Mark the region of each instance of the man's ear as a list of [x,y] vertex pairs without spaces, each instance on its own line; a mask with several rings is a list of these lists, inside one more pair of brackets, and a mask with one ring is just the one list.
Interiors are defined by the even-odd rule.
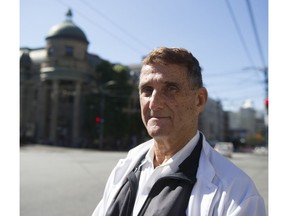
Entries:
[[206,88],[204,87],[202,87],[197,90],[198,92],[197,96],[198,100],[197,106],[198,108],[199,113],[204,111],[204,109],[208,99],[208,93]]

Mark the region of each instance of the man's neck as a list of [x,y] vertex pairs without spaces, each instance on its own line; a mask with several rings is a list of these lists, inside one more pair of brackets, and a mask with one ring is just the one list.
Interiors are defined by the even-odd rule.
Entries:
[[155,168],[160,165],[164,163],[174,156],[177,152],[183,148],[195,135],[196,134],[194,134],[181,141],[175,142],[175,140],[174,138],[172,142],[169,142],[169,140],[157,139],[154,138],[154,156],[153,163]]

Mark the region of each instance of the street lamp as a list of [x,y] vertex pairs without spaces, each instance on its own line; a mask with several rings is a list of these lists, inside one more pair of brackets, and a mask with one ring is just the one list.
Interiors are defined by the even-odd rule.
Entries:
[[109,94],[107,91],[107,87],[113,86],[117,83],[113,80],[111,80],[107,82],[100,86],[99,90],[100,90],[101,97],[100,110],[100,129],[99,134],[100,132],[99,139],[99,148],[102,149],[103,147],[104,141],[103,143],[104,137],[104,118],[105,112],[104,114],[105,108],[105,96]]

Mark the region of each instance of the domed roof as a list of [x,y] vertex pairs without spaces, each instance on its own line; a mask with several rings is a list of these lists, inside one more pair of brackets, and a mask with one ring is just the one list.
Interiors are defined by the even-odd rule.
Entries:
[[30,57],[28,52],[24,51],[23,51],[21,52],[20,53],[20,66],[29,65],[31,65],[32,61]]
[[254,107],[253,101],[250,99],[246,99],[243,103],[241,107],[245,109],[253,109]]
[[51,27],[51,30],[50,28],[47,38],[46,36],[46,41],[47,39],[58,38],[65,38],[74,39],[86,42],[87,43],[89,43],[83,31],[71,21],[72,13],[70,9],[66,14],[67,18],[63,23],[57,24]]

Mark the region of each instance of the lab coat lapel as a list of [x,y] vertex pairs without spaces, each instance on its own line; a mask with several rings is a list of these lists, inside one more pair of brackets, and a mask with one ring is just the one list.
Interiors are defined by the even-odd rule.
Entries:
[[218,187],[212,182],[215,178],[215,170],[211,163],[209,159],[209,156],[211,152],[211,148],[210,146],[204,138],[203,141],[203,145],[199,163],[199,166],[197,174],[197,182],[194,188],[195,189],[193,193],[197,200],[199,199],[200,204],[197,201],[193,204],[197,204],[201,206],[200,211],[195,215],[208,216],[212,213],[208,211],[214,208],[210,208],[214,199],[215,196],[218,189]]

